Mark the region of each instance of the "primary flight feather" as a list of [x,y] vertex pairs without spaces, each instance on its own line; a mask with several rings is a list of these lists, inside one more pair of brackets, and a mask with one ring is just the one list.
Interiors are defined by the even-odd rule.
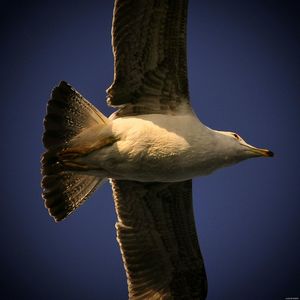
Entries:
[[213,130],[202,124],[190,106],[188,88],[186,54],[186,32],[187,0],[115,0],[112,35],[114,58],[114,82],[107,91],[108,104],[118,109],[108,119],[68,84],[63,81],[53,90],[44,123],[45,130],[43,140],[46,150],[42,158],[42,176],[43,198],[51,216],[57,221],[63,220],[86,200],[106,177],[111,181],[118,220],[116,226],[118,239],[126,272],[130,299],[205,299],[207,292],[207,280],[194,222],[192,202],[192,178],[209,174],[219,168],[235,164],[245,159],[262,156],[274,156],[271,151],[251,146],[235,133]]

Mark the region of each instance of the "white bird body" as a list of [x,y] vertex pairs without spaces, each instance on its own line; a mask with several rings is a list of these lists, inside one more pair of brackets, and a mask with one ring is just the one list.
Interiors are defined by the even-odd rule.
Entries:
[[[231,134],[213,130],[203,125],[196,115],[191,111],[183,114],[172,115],[152,114],[124,117],[109,120],[106,125],[101,124],[90,129],[83,130],[70,144],[78,145],[97,145],[90,152],[76,158],[72,162],[85,167],[81,170],[84,174],[117,179],[131,180],[143,182],[174,182],[187,180],[197,176],[206,175],[217,169],[253,156],[253,152],[241,151],[246,150],[250,147],[242,140],[237,141]],[[100,141],[107,140],[107,144]]]
[[201,175],[208,174],[213,166],[206,163],[212,158],[214,150],[210,148],[214,135],[213,131],[202,124],[194,114],[190,113],[182,115],[172,115],[152,114],[118,118],[111,121],[102,131],[100,135],[112,137],[116,141],[112,144],[92,152],[88,155],[78,159],[78,161],[93,166],[99,166],[101,175],[106,177],[113,178],[149,182],[173,182],[186,180]]

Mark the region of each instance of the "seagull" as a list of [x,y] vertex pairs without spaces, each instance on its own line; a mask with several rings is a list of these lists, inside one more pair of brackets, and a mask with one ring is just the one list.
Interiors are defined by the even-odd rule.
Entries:
[[112,43],[114,58],[114,81],[107,91],[107,104],[117,109],[109,118],[104,115],[69,84],[64,81],[54,88],[50,97],[44,122],[43,143],[46,149],[41,161],[43,197],[49,213],[57,222],[63,220],[79,207],[106,178],[111,182],[117,217],[116,230],[127,278],[129,299],[205,299],[207,295],[207,279],[202,255],[200,250],[193,213],[192,190],[192,178],[207,175],[220,168],[232,165],[250,158],[274,156],[270,150],[251,146],[236,133],[211,129],[203,124],[192,109],[189,97],[186,50],[187,0],[116,0],[114,6],[112,33]]

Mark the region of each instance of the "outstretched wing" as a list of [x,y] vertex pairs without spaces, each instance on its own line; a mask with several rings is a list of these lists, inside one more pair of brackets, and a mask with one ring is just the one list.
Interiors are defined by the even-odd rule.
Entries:
[[188,87],[186,53],[186,38],[187,0],[115,0],[112,34],[112,41],[114,57],[114,82],[107,91],[109,105],[123,108],[117,113],[121,115],[128,115],[148,113],[167,113],[177,111],[179,107],[189,109],[188,98]]
[[194,221],[192,202],[192,180],[178,183],[143,183],[128,181],[112,180],[113,191],[118,219],[117,228],[117,236],[120,246],[128,282],[129,296],[130,300],[145,299],[205,299],[207,292],[207,281],[203,261],[198,242]]
[[[130,300],[145,299],[205,299],[207,291],[207,283],[203,261],[198,242],[194,221],[192,202],[192,181],[173,183],[145,183],[129,181],[112,180],[113,191],[118,218],[117,229],[117,235],[121,250],[128,281],[129,296]],[[114,117],[151,113],[171,114],[191,109],[189,103],[186,55],[186,32],[187,0],[115,0],[113,26],[114,76],[114,82],[108,90],[108,104],[119,108]]]

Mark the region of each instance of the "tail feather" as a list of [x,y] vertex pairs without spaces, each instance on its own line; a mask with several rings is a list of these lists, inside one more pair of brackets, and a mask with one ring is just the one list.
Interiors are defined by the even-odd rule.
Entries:
[[56,221],[60,221],[64,219],[82,204],[95,190],[101,182],[101,178],[96,177],[87,175],[79,175],[71,173],[62,173],[62,174],[46,176],[43,179],[42,183],[44,190],[43,196],[45,200],[45,205],[48,209],[50,215],[54,217]]
[[47,113],[44,122],[44,129],[43,142],[47,151],[43,154],[41,162],[43,179],[42,178],[43,197],[45,201],[45,205],[48,209],[49,213],[57,221],[64,219],[83,203],[95,190],[103,180],[104,178],[76,173],[67,168],[60,158],[62,153],[72,146],[72,139],[77,136],[83,131],[93,126],[101,127],[108,123],[108,119],[66,82],[62,81],[53,91],[47,107]]
[[62,81],[59,86],[55,87],[52,93],[51,98],[48,103],[47,112],[44,122],[45,132],[43,138],[43,143],[47,149],[51,149],[57,147],[57,145],[65,145],[75,136],[79,134],[82,130],[94,126],[92,125],[106,124],[109,120],[90,103],[66,82]]

